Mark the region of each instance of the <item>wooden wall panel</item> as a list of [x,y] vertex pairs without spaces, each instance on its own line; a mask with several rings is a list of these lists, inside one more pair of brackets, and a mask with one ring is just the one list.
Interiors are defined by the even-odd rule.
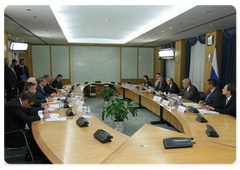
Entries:
[[182,83],[182,81],[185,77],[185,69],[186,53],[186,40],[178,40],[177,42],[176,40],[175,47],[175,57],[179,57],[179,62],[177,63],[175,63],[175,75],[174,80],[176,84],[177,84],[179,88],[183,88]]
[[[222,44],[223,34],[222,30],[216,30],[212,32],[208,32],[206,35],[206,42],[205,59],[205,65],[204,82],[204,92],[206,92],[208,91],[207,86],[207,81],[210,77],[210,76],[212,65],[213,58],[215,47],[217,48],[217,57],[218,63],[219,79],[220,79],[221,75],[221,64],[222,48]],[[207,45],[207,37],[211,35],[215,36],[214,37],[214,44],[210,46]],[[211,61],[207,61],[207,54],[210,53],[211,53],[212,57]],[[222,80],[218,80],[220,81]]]

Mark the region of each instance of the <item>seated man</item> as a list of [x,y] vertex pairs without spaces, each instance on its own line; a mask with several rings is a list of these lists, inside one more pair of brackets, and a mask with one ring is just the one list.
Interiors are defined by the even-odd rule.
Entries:
[[179,89],[176,83],[173,82],[173,78],[172,77],[168,77],[170,78],[167,78],[167,84],[168,84],[166,88],[163,92],[159,92],[161,93],[166,92],[166,94],[171,93],[179,93]]
[[234,84],[230,83],[229,83],[227,84],[226,84],[222,90],[222,94],[225,96],[225,100],[223,100],[224,102],[222,104],[223,107],[219,107],[217,108],[216,106],[216,108],[206,105],[205,104],[206,109],[216,111],[223,114],[228,114],[233,116],[236,117],[236,86]]
[[150,81],[148,76],[146,75],[144,75],[143,78],[144,82],[140,85],[137,86],[140,88],[146,88],[144,87],[148,88],[146,87],[151,86],[151,81]]
[[200,96],[196,87],[191,84],[191,80],[188,78],[186,78],[183,80],[182,81],[183,84],[182,84],[184,88],[184,91],[180,93],[176,94],[173,94],[173,96],[178,98],[178,96],[182,96],[183,100],[184,98],[195,102],[199,102],[200,98]]
[[[22,94],[23,93],[32,92],[34,95],[36,92],[36,84],[35,84],[32,82],[26,82],[24,86],[24,90],[20,93]],[[44,105],[40,104],[45,102],[45,99],[36,99],[35,103],[32,105],[34,108],[33,110],[43,110],[47,108],[49,108],[48,104],[42,104]]]
[[44,86],[44,90],[49,94],[53,96],[51,97],[55,97],[57,93],[57,90],[55,89],[51,86],[52,80],[52,76],[50,75],[44,75],[43,78],[45,78],[47,81],[47,83],[45,87]]
[[[19,97],[21,98],[16,98],[5,104],[5,110],[4,115],[5,121],[4,126],[5,124],[5,132],[7,132],[20,129],[24,129],[26,124],[30,124],[34,121],[40,120],[40,119],[44,118],[48,118],[50,117],[48,113],[45,113],[39,112],[39,114],[33,114],[29,115],[26,113],[26,109],[31,107],[30,106],[35,103],[35,96],[33,93],[29,92],[28,93],[24,93]],[[23,146],[25,142],[24,141],[23,135],[20,133],[15,133],[13,134],[5,135],[5,146],[10,147],[16,147]],[[30,130],[26,132],[26,135],[30,143],[29,145],[34,156],[40,156],[42,153],[35,141],[33,137],[32,132],[31,130]],[[30,156],[28,153],[25,158],[27,159],[25,160],[29,160]]]
[[47,82],[45,78],[41,77],[39,77],[38,80],[38,84],[39,84],[36,89],[37,91],[36,93],[37,99],[47,99],[48,97],[52,97],[51,98],[55,96],[52,94],[51,95],[46,92],[44,88],[46,86]]
[[64,89],[65,87],[64,88],[61,81],[63,76],[60,74],[58,74],[56,78],[52,81],[52,87],[55,88],[60,89]]
[[199,104],[203,105],[207,105],[218,108],[222,107],[222,95],[220,91],[216,88],[217,84],[217,81],[215,79],[211,78],[207,80],[207,87],[209,90],[205,95],[204,101],[200,100],[199,103]]
[[[49,102],[53,102],[53,100],[50,96],[47,98],[43,98],[41,99],[37,98],[37,96],[35,92],[36,98],[36,103],[42,103]],[[36,79],[34,77],[30,77],[27,81],[27,82],[31,82],[35,84],[37,88],[38,83],[37,85],[37,83]]]
[[166,89],[167,85],[166,81],[164,79],[163,75],[158,75],[157,77],[159,81],[158,82],[157,86],[152,87],[150,86],[149,85],[149,89],[159,92],[157,91],[164,91]]

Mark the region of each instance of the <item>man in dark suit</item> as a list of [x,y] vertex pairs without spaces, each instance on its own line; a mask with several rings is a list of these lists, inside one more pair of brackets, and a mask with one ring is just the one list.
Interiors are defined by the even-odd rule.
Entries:
[[[35,102],[35,96],[33,93],[29,92],[21,95],[20,98],[16,98],[5,104],[5,110],[4,114],[5,122],[5,132],[7,132],[25,128],[26,124],[30,124],[34,121],[36,121],[44,118],[48,118],[50,117],[48,113],[43,114],[43,112],[41,112],[37,114],[27,114],[27,113],[26,109],[31,107],[30,106]],[[23,146],[24,144],[24,139],[22,134],[20,133],[15,133],[13,134],[5,135],[5,146],[10,147],[16,147]],[[33,137],[31,130],[27,130],[26,135],[30,143],[29,145],[31,149],[34,156],[40,156],[41,152]],[[30,155],[26,154],[26,160],[29,160]]]
[[233,116],[236,117],[236,86],[234,84],[230,83],[226,84],[222,90],[222,94],[225,96],[225,100],[223,100],[222,107],[215,108],[207,105],[205,105],[206,109],[216,111],[223,114],[228,114]]
[[181,92],[177,94],[173,94],[173,96],[178,98],[178,96],[182,96],[183,100],[184,98],[195,102],[199,102],[200,98],[200,96],[196,87],[191,84],[191,80],[189,78],[185,78],[182,82],[184,84],[182,84],[184,88],[183,92]]
[[160,91],[164,91],[166,89],[167,85],[166,81],[164,79],[163,75],[159,75],[158,77],[157,75],[158,80],[159,80],[157,85],[153,87],[149,86],[149,89],[152,90],[159,92]]
[[46,99],[47,102],[48,100],[48,98],[51,97],[53,97],[45,91],[44,87],[46,86],[47,82],[45,78],[41,77],[39,77],[38,80],[38,85],[36,89],[37,91],[36,93],[37,99]]
[[4,69],[4,77],[5,87],[7,94],[7,101],[9,101],[17,96],[17,91],[18,83],[17,76],[14,69],[10,66],[10,62],[9,59],[5,58],[4,61],[5,64]]
[[172,77],[168,77],[170,78],[167,78],[167,84],[168,84],[166,88],[163,92],[166,92],[166,94],[171,93],[179,93],[179,89],[176,83],[173,82],[173,78]]
[[[29,77],[29,73],[28,69],[25,65],[25,59],[23,58],[22,57],[19,61],[19,65],[15,66],[15,68],[14,68],[17,75],[17,76],[19,83],[19,94],[21,93],[24,87],[25,82],[26,82]],[[27,76],[26,77],[24,80],[23,75]]]
[[44,88],[47,93],[51,95],[51,97],[55,97],[57,94],[57,90],[52,87],[51,84],[52,80],[52,76],[50,75],[44,75],[43,78],[45,78],[47,81],[47,83],[45,87]]
[[62,89],[64,88],[61,81],[63,76],[60,74],[58,74],[56,78],[53,80],[52,85],[53,88]]
[[217,81],[215,79],[211,78],[207,80],[207,88],[210,90],[205,94],[204,101],[200,100],[199,103],[199,104],[203,105],[207,105],[218,108],[221,107],[222,107],[222,95],[220,91],[216,88],[217,86]]

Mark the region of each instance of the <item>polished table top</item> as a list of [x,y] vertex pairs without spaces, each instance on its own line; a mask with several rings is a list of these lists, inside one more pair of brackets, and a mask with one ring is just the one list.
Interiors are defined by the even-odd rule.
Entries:
[[[236,155],[236,120],[230,116],[221,114],[217,115],[203,115],[208,120],[208,124],[213,126],[220,136],[219,138],[211,138],[207,136],[205,132],[206,128],[206,124],[197,122],[195,113],[188,112],[182,113],[174,109],[170,109],[160,103],[153,100],[154,95],[140,90],[134,91],[127,89],[123,86],[109,83],[90,83],[85,85],[85,87],[91,84],[101,85],[108,84],[113,85],[118,88],[123,89],[130,95],[136,96],[136,95],[146,99],[148,104],[152,104],[164,107],[164,114],[170,115],[175,117],[177,121],[176,124],[181,124],[185,129],[185,134],[166,130],[161,128],[157,128],[151,125],[145,125],[130,138],[106,125],[91,113],[92,117],[88,119],[89,123],[89,127],[81,128],[76,124],[76,120],[84,114],[78,111],[74,101],[70,104],[74,107],[73,112],[78,114],[72,117],[67,117],[67,120],[63,122],[47,122],[44,120],[33,122],[32,129],[35,139],[42,150],[52,163],[64,163],[68,164],[81,163],[91,164],[96,163],[215,163],[230,163],[234,162]],[[172,137],[189,136],[194,138],[198,143],[192,148],[165,150],[162,146],[162,139],[165,137]],[[114,137],[111,143],[103,144],[94,138],[93,135],[97,129],[103,129],[110,133]],[[180,159],[171,159],[171,157],[178,157],[179,154],[185,153],[195,153],[193,149],[198,152],[202,156],[186,161],[184,158]],[[145,157],[141,154],[142,148],[139,149],[139,145],[145,143],[151,146],[149,142],[154,144],[155,149],[147,147],[148,152]],[[220,157],[216,161],[212,161],[205,155],[211,155],[214,157]],[[66,109],[64,110],[56,110],[61,116],[65,116]],[[146,158],[151,155],[162,158],[161,161],[158,159]],[[220,158],[223,154],[222,150],[227,155],[228,159]],[[123,154],[132,154],[134,153],[139,153],[132,156],[128,156]],[[168,153],[169,157],[165,157],[165,153]]]

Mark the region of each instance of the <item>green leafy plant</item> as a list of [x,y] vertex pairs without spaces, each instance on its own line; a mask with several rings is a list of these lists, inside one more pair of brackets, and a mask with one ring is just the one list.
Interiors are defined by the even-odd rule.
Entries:
[[128,121],[128,115],[130,112],[133,116],[137,116],[137,111],[136,109],[132,107],[131,101],[126,99],[127,100],[123,100],[116,98],[116,101],[112,100],[112,104],[104,109],[103,108],[102,115],[102,119],[103,121],[105,117],[111,117],[111,119],[116,121],[119,122],[124,121],[124,119],[127,119]]
[[102,90],[96,94],[102,94],[102,99],[103,97],[104,101],[109,101],[112,96],[117,96],[120,94],[118,92],[113,90],[113,89],[109,87],[105,87],[104,85],[103,89],[104,90]]

